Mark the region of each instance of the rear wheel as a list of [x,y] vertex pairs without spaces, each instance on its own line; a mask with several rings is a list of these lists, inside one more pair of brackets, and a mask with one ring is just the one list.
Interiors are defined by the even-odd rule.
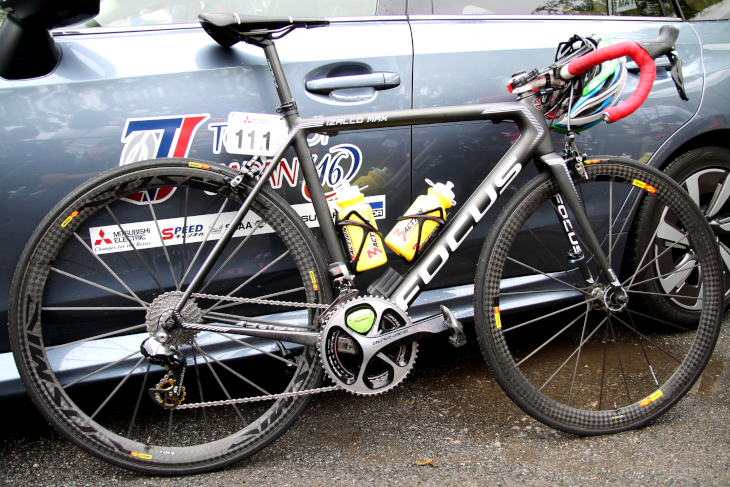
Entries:
[[[82,186],[58,205],[35,232],[23,254],[13,282],[10,313],[11,342],[20,374],[35,404],[60,431],[91,454],[122,467],[157,474],[183,474],[216,469],[255,453],[283,433],[303,410],[311,396],[297,395],[267,399],[274,394],[303,392],[320,384],[322,372],[317,349],[239,335],[172,329],[167,343],[184,357],[183,400],[171,402],[165,392],[180,383],[158,365],[150,364],[140,351],[141,341],[158,332],[163,313],[174,306],[251,188],[244,182],[235,193],[226,182],[237,174],[221,165],[189,160],[171,159],[136,163],[107,172]],[[312,235],[295,212],[268,187],[259,193],[251,210],[209,274],[199,292],[220,297],[194,297],[181,312],[185,321],[231,323],[256,315],[310,329],[316,327],[317,310],[281,305],[248,304],[229,299],[239,297],[326,304],[331,298],[323,255]]]
[[[557,183],[545,173],[537,177],[517,193],[498,217],[484,245],[477,274],[475,305],[479,340],[496,378],[510,397],[529,414],[548,425],[574,434],[589,435],[614,433],[643,425],[666,411],[688,392],[710,359],[720,327],[724,298],[721,265],[714,236],[701,213],[678,185],[659,172],[639,163],[605,160],[587,166],[589,179],[575,178],[575,184],[594,230],[612,267],[619,268],[631,221],[639,206],[649,204],[666,217],[662,225],[645,226],[638,244],[627,249],[634,266],[619,279],[629,295],[628,305],[612,298],[612,289],[587,250],[582,230],[574,229],[595,283],[586,282],[566,251],[571,250],[557,215],[566,211],[550,199],[558,193]],[[670,254],[677,248],[693,255],[692,262],[673,269],[665,278],[690,279],[693,273],[701,272],[704,283],[697,323],[687,327],[652,315],[641,303],[640,296],[663,298],[667,295],[651,287],[656,278],[651,272],[660,258]],[[521,311],[532,303],[543,306],[530,316]]]

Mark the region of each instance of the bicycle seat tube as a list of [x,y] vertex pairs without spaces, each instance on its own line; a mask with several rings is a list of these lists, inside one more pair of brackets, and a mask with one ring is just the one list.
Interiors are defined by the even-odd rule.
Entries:
[[[323,234],[332,262],[340,264],[339,268],[349,269],[346,264],[346,258],[339,241],[326,198],[321,188],[321,182],[309,149],[306,132],[296,129],[300,119],[298,109],[293,99],[273,40],[267,38],[253,42],[249,39],[249,43],[257,45],[263,49],[277,92],[281,105],[277,110],[285,120],[290,133],[294,132],[291,144],[294,148],[301,166],[305,182],[310,190],[309,194]],[[268,172],[262,175],[262,180],[268,179]],[[273,164],[269,169],[273,171]],[[352,280],[353,276],[346,276]]]

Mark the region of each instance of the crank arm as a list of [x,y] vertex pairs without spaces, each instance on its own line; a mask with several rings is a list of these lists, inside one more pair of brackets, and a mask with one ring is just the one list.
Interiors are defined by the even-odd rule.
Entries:
[[180,326],[185,329],[207,331],[257,337],[283,341],[309,346],[317,346],[319,333],[296,327],[292,327],[285,324],[279,324],[269,321],[258,321],[252,320],[248,321],[242,320],[229,325],[214,323],[189,323],[183,322]]
[[438,314],[414,323],[410,326],[398,329],[388,333],[373,337],[362,336],[355,333],[350,333],[350,336],[357,341],[362,348],[364,356],[369,357],[386,347],[397,346],[413,342],[430,335],[451,330],[444,322],[444,315]]

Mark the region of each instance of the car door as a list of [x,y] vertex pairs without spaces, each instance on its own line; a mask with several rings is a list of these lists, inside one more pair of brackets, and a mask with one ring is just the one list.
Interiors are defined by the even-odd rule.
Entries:
[[[100,16],[84,25],[56,30],[52,36],[60,53],[60,61],[50,74],[32,79],[0,80],[0,168],[0,209],[8,217],[0,224],[5,247],[0,264],[0,320],[6,320],[12,275],[21,252],[33,230],[52,207],[77,186],[103,170],[144,159],[169,156],[196,158],[236,166],[244,156],[227,153],[224,142],[229,113],[236,111],[275,114],[279,103],[266,61],[260,48],[241,43],[229,49],[217,45],[194,20],[202,4],[215,11],[233,8],[246,14],[331,16],[331,26],[297,31],[276,42],[289,84],[302,116],[402,109],[411,106],[412,66],[412,42],[403,2],[384,1],[336,2],[217,2],[125,2],[103,0]],[[410,128],[400,128],[366,132],[350,132],[338,137],[314,136],[308,140],[326,191],[345,181],[368,186],[365,192],[374,207],[378,224],[387,229],[398,215],[389,209],[409,204],[410,170]],[[271,185],[292,203],[310,226],[317,226],[294,152],[290,151],[271,179]],[[337,89],[338,84],[352,76],[377,75],[385,72],[395,83],[386,91],[368,87]],[[9,352],[7,329],[0,332],[0,353]],[[329,80],[334,89],[321,87],[322,80]]]
[[[702,63],[697,35],[688,23],[682,23],[668,3],[646,4],[640,9],[632,2],[616,2],[612,5],[598,2],[556,2],[539,0],[513,3],[490,0],[448,1],[410,3],[409,17],[414,38],[414,108],[507,101],[515,100],[506,90],[507,81],[515,73],[545,66],[552,62],[559,42],[568,40],[573,34],[588,35],[595,33],[615,41],[651,39],[657,36],[662,24],[671,23],[680,29],[677,49],[683,61],[685,81],[690,101],[682,102],[677,95],[667,67],[660,63],[654,88],[648,100],[636,113],[612,125],[601,124],[579,135],[577,140],[580,150],[589,154],[623,155],[646,162],[673,133],[689,120],[698,109],[702,93]],[[413,191],[416,195],[426,189],[425,177],[436,181],[454,180],[457,203],[466,200],[518,136],[517,127],[505,121],[497,125],[489,123],[467,123],[414,128],[413,149]],[[458,258],[430,286],[439,287],[471,284],[475,262],[492,221],[515,190],[536,174],[534,165],[529,165],[487,215],[486,222],[476,228],[459,250]],[[629,78],[622,100],[632,92],[638,81],[638,69],[629,64]],[[553,134],[557,149],[562,150],[564,136]],[[544,252],[541,248],[529,252]]]

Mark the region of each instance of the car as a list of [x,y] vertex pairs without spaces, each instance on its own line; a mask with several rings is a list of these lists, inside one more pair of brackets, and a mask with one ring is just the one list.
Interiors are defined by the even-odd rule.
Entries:
[[[10,15],[0,23],[0,196],[4,250],[0,262],[0,317],[7,322],[10,286],[18,259],[34,229],[54,205],[80,184],[103,171],[145,159],[164,157],[191,157],[239,168],[243,157],[227,151],[225,137],[230,112],[275,113],[278,102],[259,48],[242,44],[226,50],[214,44],[195,19],[200,12],[236,12],[248,15],[327,17],[329,27],[296,31],[277,42],[293,96],[304,116],[459,105],[512,100],[505,87],[512,74],[550,63],[557,44],[575,34],[599,34],[617,41],[655,38],[659,27],[668,22],[680,29],[677,49],[682,58],[688,102],[679,100],[667,64],[658,64],[656,83],[646,103],[634,114],[615,124],[597,126],[577,138],[582,153],[626,156],[669,171],[703,207],[719,237],[726,265],[730,266],[730,249],[726,241],[730,127],[730,100],[726,95],[730,64],[730,1],[683,2],[662,0],[605,2],[590,0],[529,0],[517,3],[492,0],[360,0],[354,1],[266,0],[101,0],[82,0],[57,3],[39,0],[15,6],[10,0],[0,4]],[[428,189],[426,180],[453,181],[456,203],[466,200],[518,136],[516,126],[508,121],[498,124],[475,122],[349,132],[335,137],[317,133],[308,141],[327,192],[344,182],[364,186],[380,229],[392,228],[414,198]],[[445,303],[460,320],[473,318],[474,269],[483,241],[499,208],[494,208],[409,311],[414,319],[438,313],[438,303]],[[310,228],[318,227],[293,150],[273,175],[270,186],[293,205]],[[7,329],[0,331],[0,396],[11,397],[24,391],[11,355]],[[693,294],[667,298],[653,311],[691,321],[702,290],[696,279]],[[398,81],[386,86],[349,87],[348,78],[365,75]],[[74,375],[97,359],[89,352],[77,368],[68,360],[69,374]],[[631,62],[625,97],[637,85],[638,69]],[[357,286],[364,292],[379,273],[360,275]],[[389,252],[389,265],[402,274],[407,264]],[[513,307],[523,309],[549,303],[516,299]],[[526,170],[520,174],[515,189],[537,173]],[[111,238],[99,232],[96,246],[112,245]],[[240,267],[240,274],[248,277],[259,270]],[[275,343],[262,341],[260,348],[276,350]],[[182,226],[171,231],[196,232]],[[113,368],[99,376],[114,377]]]

